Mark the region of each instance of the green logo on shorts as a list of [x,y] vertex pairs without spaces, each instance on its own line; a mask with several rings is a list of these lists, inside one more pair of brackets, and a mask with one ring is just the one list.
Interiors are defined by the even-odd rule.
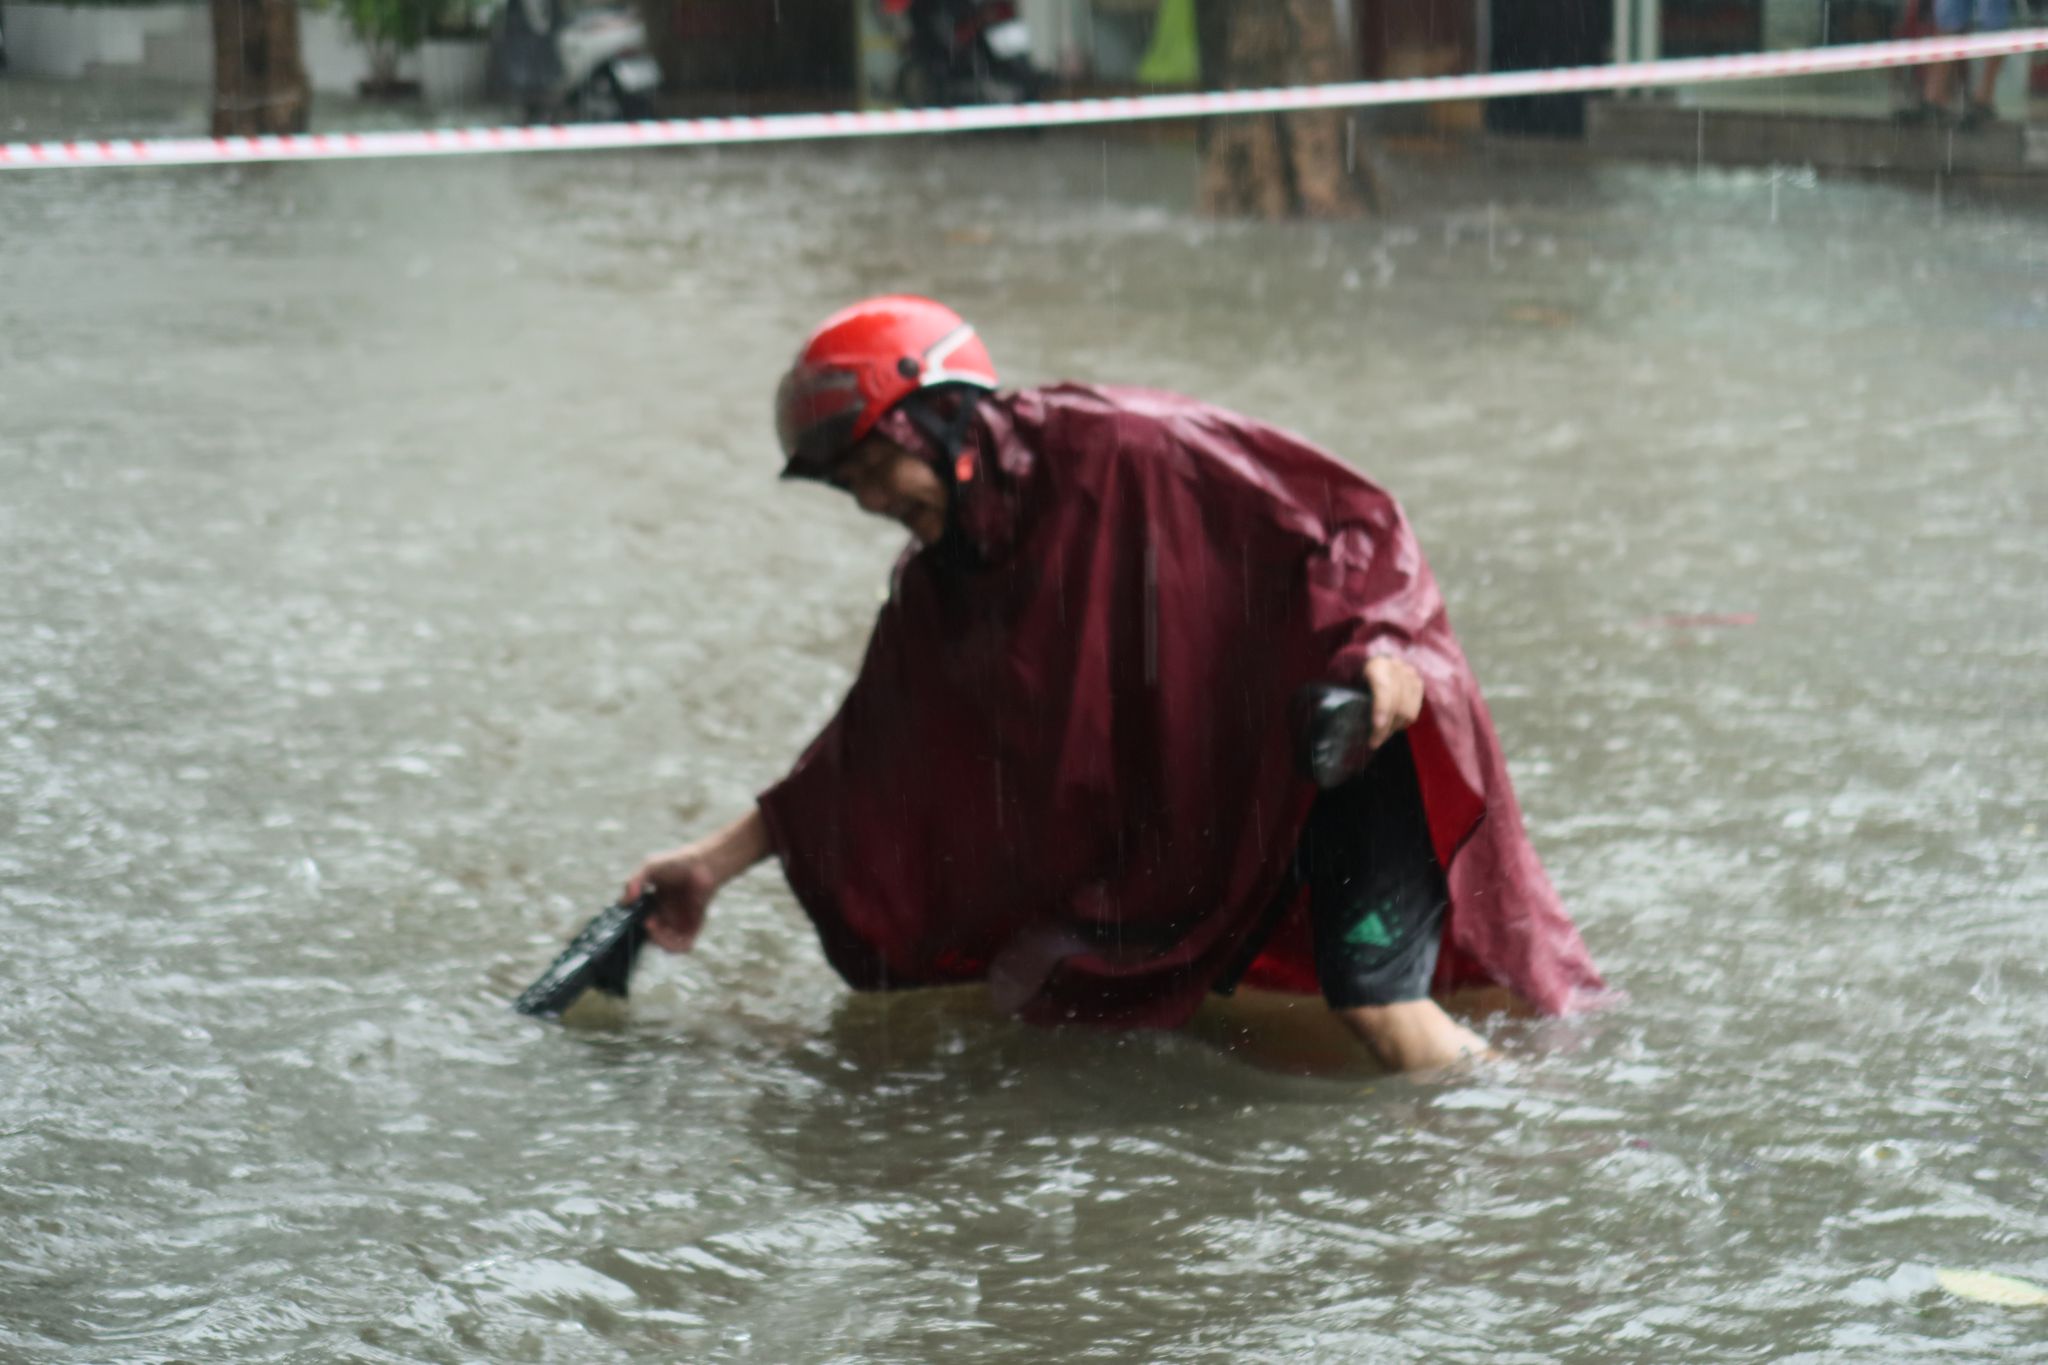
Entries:
[[1369,913],[1349,930],[1344,939],[1345,944],[1356,946],[1369,946],[1380,948],[1392,946],[1394,939],[1381,915],[1377,909]]

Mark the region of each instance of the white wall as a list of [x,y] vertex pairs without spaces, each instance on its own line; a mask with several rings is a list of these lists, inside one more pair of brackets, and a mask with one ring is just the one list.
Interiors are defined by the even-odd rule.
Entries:
[[1823,18],[1822,0],[1764,0],[1762,10],[1762,29],[1763,47],[1767,50],[1789,50],[1811,47],[1820,41]]
[[1033,63],[1044,70],[1071,74],[1082,67],[1092,46],[1092,12],[1089,0],[1019,0],[1019,14],[1033,33]]
[[147,36],[182,33],[194,12],[204,17],[203,8],[182,6],[136,7],[73,7],[56,5],[7,3],[5,20],[10,69],[21,74],[74,78],[94,64],[142,64]]
[[[211,85],[213,57],[210,12],[205,4],[77,7],[53,4],[22,4],[7,0],[5,18],[10,71],[18,74],[69,79],[89,74]],[[330,11],[301,10],[300,22],[301,53],[314,92],[352,95],[368,68],[367,54],[343,20]],[[483,97],[480,44],[432,42],[400,63],[400,76],[424,82],[428,101],[438,104],[476,103]]]

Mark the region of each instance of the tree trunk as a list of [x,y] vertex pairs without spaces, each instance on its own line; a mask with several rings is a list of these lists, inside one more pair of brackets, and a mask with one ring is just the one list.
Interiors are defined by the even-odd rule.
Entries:
[[[1337,218],[1359,215],[1372,209],[1377,199],[1369,165],[1360,152],[1353,112],[1314,111],[1209,120],[1202,132],[1202,203],[1207,212],[1228,216]],[[1338,30],[1334,0],[1197,0],[1205,80],[1209,88],[1244,89],[1328,83],[1350,78],[1349,39]]]
[[305,132],[309,124],[310,86],[301,58],[297,6],[294,0],[211,0],[215,64],[215,92],[211,124],[214,136],[246,136]]

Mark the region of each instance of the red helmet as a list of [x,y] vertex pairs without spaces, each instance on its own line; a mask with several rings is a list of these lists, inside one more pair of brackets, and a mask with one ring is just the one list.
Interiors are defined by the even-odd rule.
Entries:
[[783,477],[824,479],[833,465],[872,430],[881,416],[911,394],[941,385],[962,384],[992,391],[998,383],[992,361],[973,328],[947,307],[930,300],[905,294],[866,299],[827,318],[813,333],[779,386],[776,401],[777,431],[786,460]]

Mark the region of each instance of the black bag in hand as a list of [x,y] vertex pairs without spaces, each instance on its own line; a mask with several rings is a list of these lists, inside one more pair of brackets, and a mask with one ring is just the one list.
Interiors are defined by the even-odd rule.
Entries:
[[654,905],[649,893],[633,903],[611,906],[590,920],[548,968],[513,1002],[516,1011],[530,1016],[555,1017],[567,1010],[586,990],[594,989],[618,998],[626,998],[631,971],[647,935],[646,920]]

